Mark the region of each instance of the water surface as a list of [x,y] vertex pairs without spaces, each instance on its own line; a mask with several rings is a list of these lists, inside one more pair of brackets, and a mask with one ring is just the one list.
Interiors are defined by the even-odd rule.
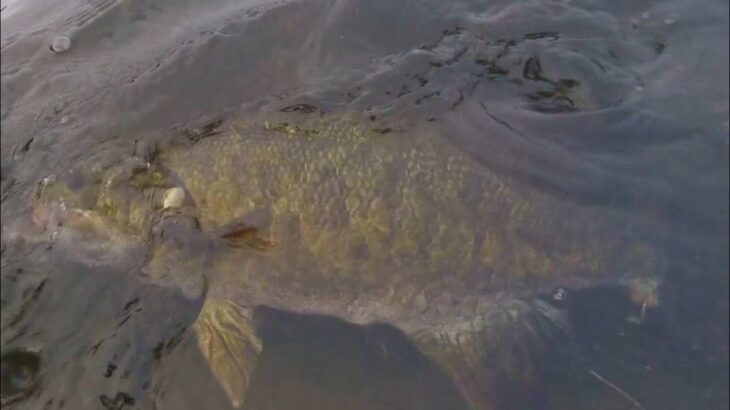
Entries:
[[[445,140],[491,173],[512,178],[532,190],[564,202],[620,214],[637,223],[636,235],[660,249],[664,256],[660,274],[660,305],[637,324],[635,307],[614,282],[571,291],[562,306],[571,324],[571,346],[545,346],[534,359],[536,373],[528,385],[506,377],[494,388],[499,409],[723,409],[730,403],[728,396],[728,2],[719,1],[425,1],[230,1],[76,1],[2,0],[2,338],[2,405],[19,409],[191,409],[231,407],[197,350],[191,328],[202,303],[174,289],[145,284],[129,272],[50,259],[47,246],[23,239],[36,186],[45,176],[59,175],[92,156],[130,156],[135,139],[196,126],[224,113],[255,113],[284,104],[311,104],[324,110],[357,112],[386,138],[402,138],[421,123],[440,131]],[[265,347],[245,407],[253,409],[459,409],[468,405],[440,368],[426,358],[398,329],[387,324],[359,326],[335,318],[271,311],[261,334]],[[52,38],[66,34],[73,41],[70,51],[58,55],[48,50]]]

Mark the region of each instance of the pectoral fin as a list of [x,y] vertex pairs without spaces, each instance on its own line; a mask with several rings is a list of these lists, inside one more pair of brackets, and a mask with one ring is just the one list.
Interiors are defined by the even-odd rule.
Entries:
[[258,250],[267,250],[276,246],[276,242],[268,239],[263,238],[260,236],[257,228],[249,226],[237,226],[232,228],[227,232],[220,236],[224,242],[230,246],[235,247],[249,247]]
[[197,333],[199,349],[207,361],[213,373],[225,391],[234,406],[239,407],[244,403],[246,392],[257,363],[258,356],[261,350],[261,342],[256,334],[252,319],[252,309],[239,306],[231,302],[209,299],[205,304],[194,326]]

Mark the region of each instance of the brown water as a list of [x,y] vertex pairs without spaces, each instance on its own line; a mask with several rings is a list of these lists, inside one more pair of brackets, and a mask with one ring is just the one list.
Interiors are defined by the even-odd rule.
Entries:
[[[359,112],[383,138],[400,138],[421,123],[441,129],[444,141],[491,173],[513,179],[534,192],[591,210],[620,213],[641,226],[635,234],[667,255],[660,273],[660,304],[636,324],[636,307],[616,281],[570,290],[562,302],[550,301],[568,318],[570,337],[557,341],[545,338],[529,359],[534,369],[529,384],[506,373],[492,387],[496,409],[727,409],[728,399],[728,3],[721,1],[624,2],[388,1],[64,1],[15,0],[2,3],[2,318],[2,408],[17,409],[225,409],[231,406],[199,352],[191,328],[204,300],[186,298],[178,289],[144,284],[132,272],[49,257],[48,245],[24,238],[35,188],[44,177],[61,174],[90,157],[128,157],[140,137],[194,127],[222,113],[257,112],[283,104],[306,103],[324,110]],[[337,318],[263,309],[264,323],[259,331],[264,347],[244,407],[251,409],[467,409],[466,401],[449,377],[392,324],[355,325]],[[71,38],[71,50],[57,55],[48,49],[52,39],[60,34]]]

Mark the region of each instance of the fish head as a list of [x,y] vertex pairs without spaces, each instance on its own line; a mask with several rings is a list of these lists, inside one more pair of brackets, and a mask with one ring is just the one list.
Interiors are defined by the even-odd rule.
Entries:
[[[193,206],[183,187],[161,166],[145,162],[141,159],[132,157],[109,165],[93,164],[89,166],[82,164],[60,175],[49,176],[40,181],[33,199],[31,220],[58,257],[91,266],[107,266],[125,270],[144,270],[160,245],[161,239],[174,237],[178,246],[190,247],[197,228],[197,222]],[[153,277],[164,275],[147,269]],[[170,246],[171,241],[166,241],[164,246]],[[174,269],[171,265],[167,270]]]

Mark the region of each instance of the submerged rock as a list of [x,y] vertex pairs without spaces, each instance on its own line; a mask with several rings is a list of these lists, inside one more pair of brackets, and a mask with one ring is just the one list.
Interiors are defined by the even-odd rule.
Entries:
[[23,350],[13,350],[2,354],[0,358],[0,381],[2,401],[3,406],[7,404],[21,400],[33,391],[36,385],[41,362],[40,356],[36,353]]

